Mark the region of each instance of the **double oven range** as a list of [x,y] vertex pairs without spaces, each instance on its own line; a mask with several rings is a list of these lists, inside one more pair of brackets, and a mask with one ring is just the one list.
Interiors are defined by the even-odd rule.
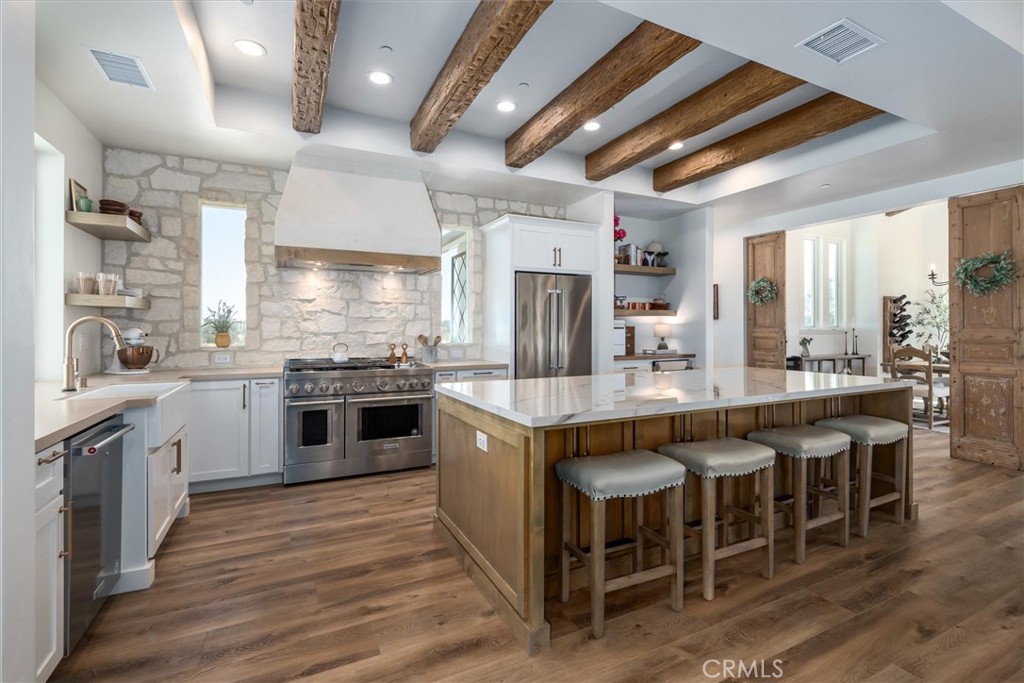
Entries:
[[329,359],[294,359],[286,361],[284,373],[284,484],[426,466],[432,463],[432,371],[421,363],[399,366],[377,358],[354,358],[339,364]]

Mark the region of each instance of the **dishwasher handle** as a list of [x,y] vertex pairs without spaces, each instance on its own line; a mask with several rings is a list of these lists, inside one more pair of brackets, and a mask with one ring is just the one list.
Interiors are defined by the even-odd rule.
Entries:
[[135,429],[135,424],[126,424],[116,432],[108,436],[99,442],[94,444],[78,446],[82,452],[88,455],[94,455],[98,450],[111,443],[122,438],[128,433]]

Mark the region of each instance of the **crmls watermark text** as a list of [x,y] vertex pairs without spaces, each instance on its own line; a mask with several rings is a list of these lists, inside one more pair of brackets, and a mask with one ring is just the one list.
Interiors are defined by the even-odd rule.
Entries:
[[765,660],[754,660],[747,662],[741,660],[721,659],[711,659],[704,662],[703,672],[706,677],[714,679],[721,678],[755,678],[778,679],[783,677],[784,673],[781,667],[782,660],[776,659],[769,662]]

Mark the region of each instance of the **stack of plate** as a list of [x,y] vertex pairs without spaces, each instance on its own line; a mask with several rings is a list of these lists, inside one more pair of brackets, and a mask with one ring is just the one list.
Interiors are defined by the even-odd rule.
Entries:
[[121,215],[126,215],[128,212],[128,205],[122,202],[106,199],[101,199],[99,202],[99,209],[100,213]]

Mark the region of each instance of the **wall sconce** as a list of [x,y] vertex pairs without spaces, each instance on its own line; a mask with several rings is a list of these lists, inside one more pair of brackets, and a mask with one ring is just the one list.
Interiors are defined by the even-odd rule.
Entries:
[[670,325],[662,323],[658,323],[654,325],[654,337],[660,337],[661,341],[657,345],[657,350],[667,350],[668,348],[665,338],[671,334],[671,329]]
[[931,264],[929,269],[928,278],[931,282],[933,286],[947,286],[949,283],[949,281],[945,281],[941,282],[937,281],[937,277],[936,268],[935,264]]

